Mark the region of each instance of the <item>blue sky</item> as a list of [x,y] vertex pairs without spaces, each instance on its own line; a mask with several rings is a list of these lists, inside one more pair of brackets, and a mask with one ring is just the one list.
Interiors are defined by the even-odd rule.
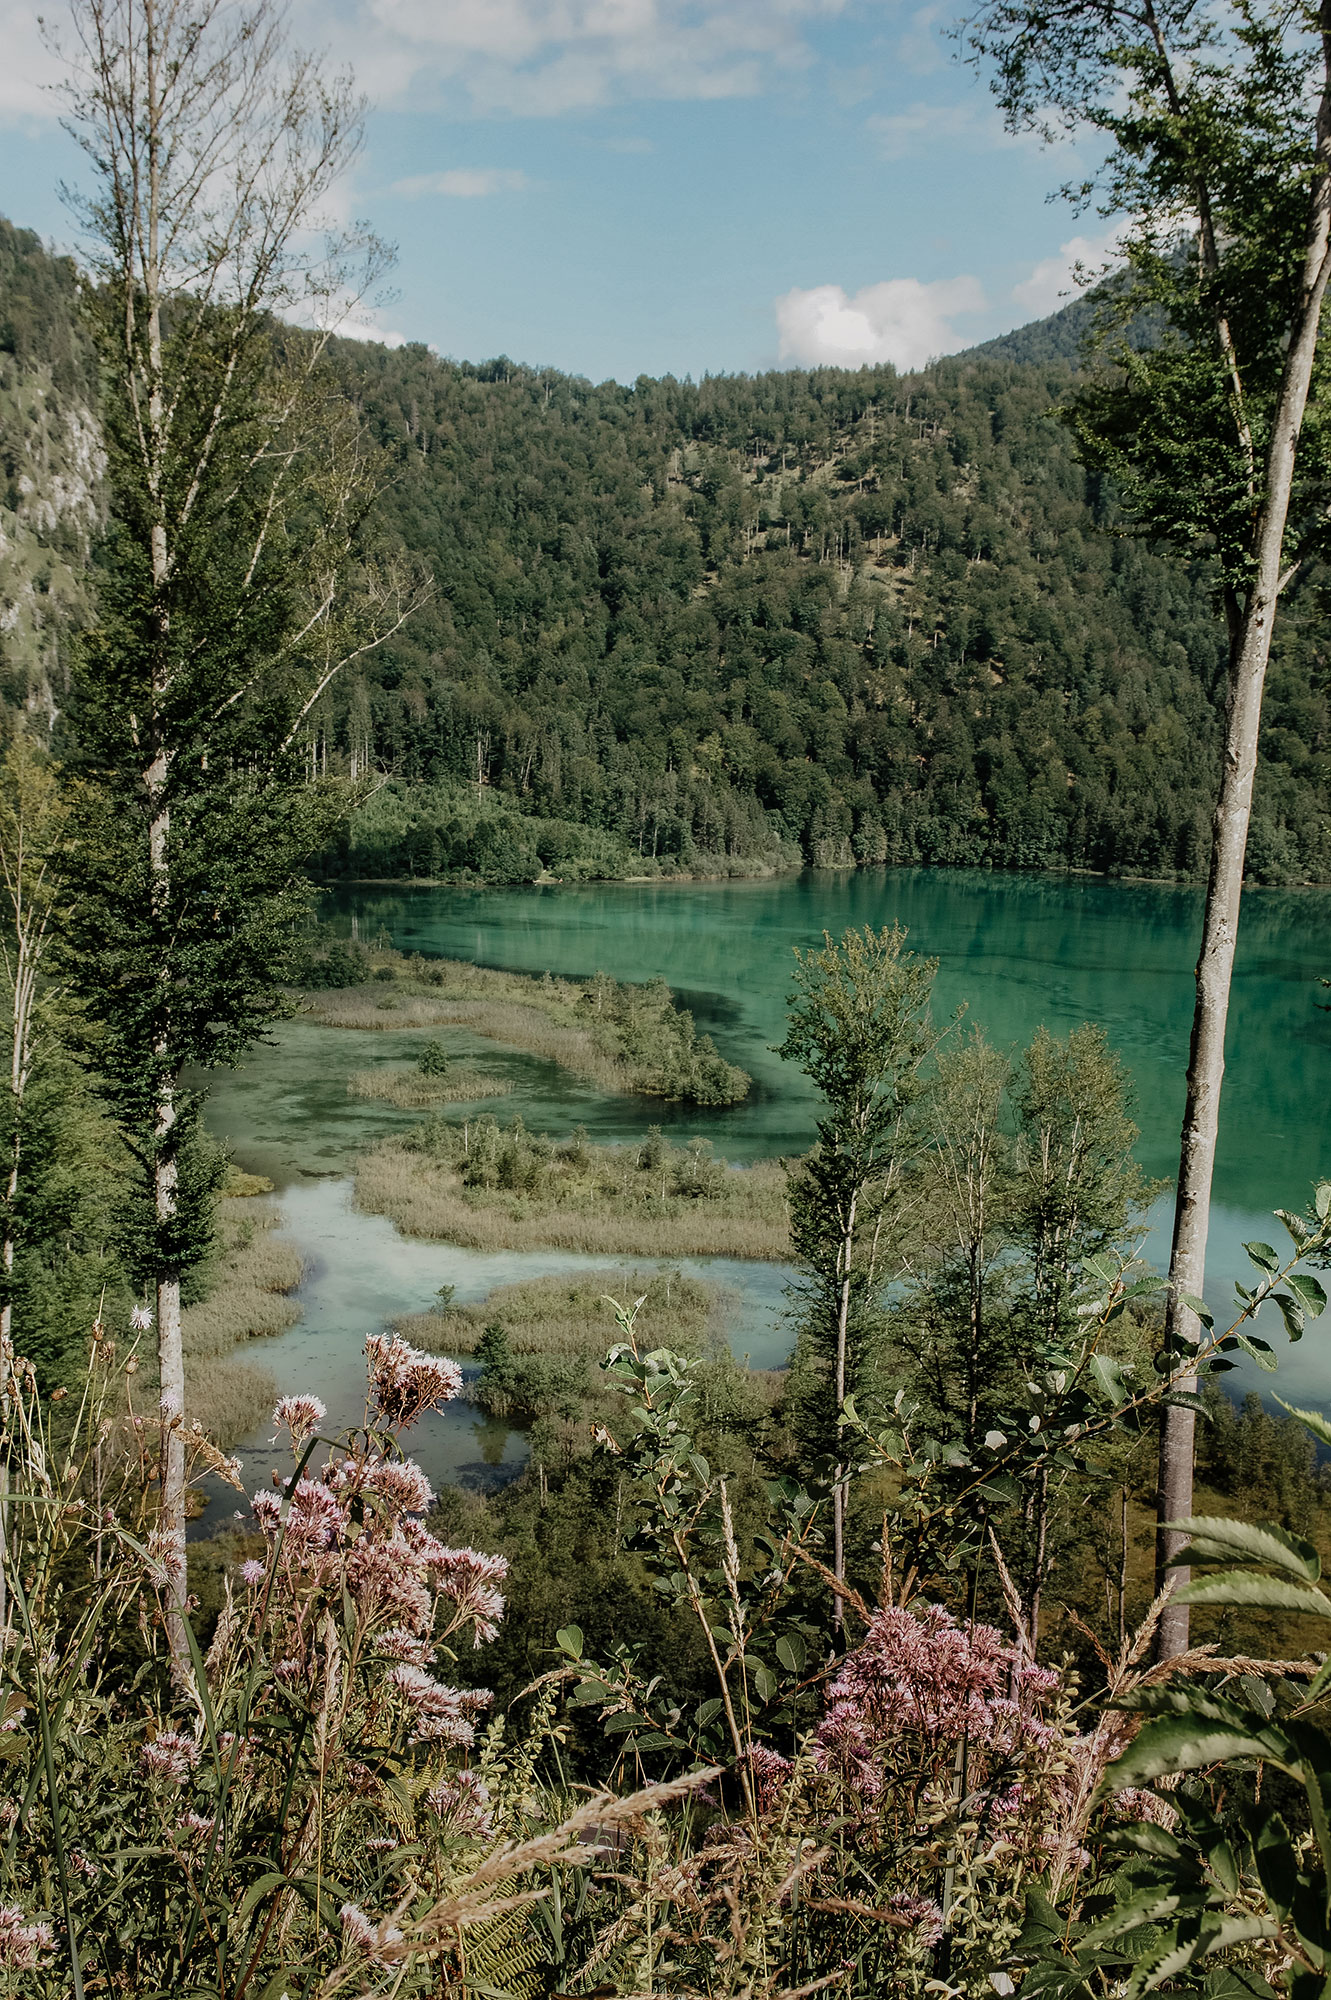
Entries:
[[[792,363],[894,361],[904,366],[1006,329],[1056,307],[1072,258],[1096,256],[1105,225],[1046,198],[1077,166],[1072,153],[1005,136],[984,82],[956,60],[945,34],[952,9],[879,0],[294,0],[295,33],[352,68],[373,102],[365,149],[342,199],[400,247],[392,297],[366,329],[475,361],[501,354],[598,378],[749,370]],[[54,190],[80,166],[40,87],[52,75],[31,7],[0,0],[0,165],[3,212],[67,245],[73,233]]]

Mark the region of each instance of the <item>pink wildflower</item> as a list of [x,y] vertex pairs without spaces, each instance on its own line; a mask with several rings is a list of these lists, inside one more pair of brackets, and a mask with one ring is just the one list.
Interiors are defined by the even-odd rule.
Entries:
[[24,1913],[16,1906],[0,1905],[0,1967],[23,1971],[37,1969],[41,1954],[53,1948],[52,1926],[44,1920],[25,1922]]
[[367,1470],[363,1482],[365,1489],[382,1498],[388,1506],[400,1513],[419,1514],[427,1512],[434,1502],[434,1493],[424,1472],[412,1461],[379,1460],[371,1464]]
[[488,1839],[493,1831],[489,1789],[474,1772],[463,1770],[442,1778],[424,1793],[424,1803],[456,1833]]
[[309,1394],[298,1394],[280,1397],[273,1412],[273,1422],[276,1429],[286,1428],[290,1433],[294,1444],[299,1444],[316,1431],[326,1415],[326,1407],[319,1397]]
[[180,1830],[190,1838],[200,1840],[211,1836],[214,1830],[215,1822],[213,1818],[190,1811],[183,1815],[180,1824]]
[[942,1606],[931,1605],[918,1617],[899,1607],[876,1612],[863,1644],[848,1656],[829,1690],[827,1713],[816,1737],[815,1756],[821,1769],[835,1772],[868,1798],[883,1790],[882,1756],[903,1737],[920,1739],[935,1752],[965,1736],[973,1747],[1006,1756],[1049,1741],[1052,1734],[1033,1711],[1034,1700],[1058,1687],[1058,1676],[1029,1662],[987,1625],[960,1626]]
[[759,1810],[768,1811],[776,1802],[784,1784],[793,1770],[793,1764],[767,1745],[751,1743],[747,1752],[747,1760]]
[[394,1627],[377,1634],[374,1641],[377,1652],[383,1657],[393,1660],[421,1666],[428,1666],[434,1658],[434,1651],[428,1640],[399,1627]]
[[176,1783],[183,1783],[200,1762],[200,1750],[194,1739],[174,1731],[163,1731],[153,1740],[143,1745],[140,1751],[140,1764],[146,1775]]
[[249,1588],[254,1588],[262,1584],[267,1573],[266,1565],[256,1559],[250,1558],[241,1565],[240,1574],[243,1581]]
[[474,1730],[465,1713],[465,1708],[478,1706],[478,1691],[463,1692],[438,1684],[421,1668],[408,1664],[394,1667],[387,1678],[414,1715],[416,1740],[445,1742],[467,1748],[474,1740]]
[[494,1586],[506,1579],[508,1568],[506,1558],[465,1548],[457,1549],[446,1547],[417,1524],[409,1521],[404,1529],[419,1558],[432,1575],[440,1595],[454,1605],[453,1629],[467,1621],[474,1625],[474,1646],[493,1640],[504,1614],[504,1597]]
[[364,1954],[374,1963],[390,1963],[397,1954],[393,1948],[401,1944],[403,1935],[400,1929],[384,1921],[376,1924],[359,1906],[349,1902],[341,1906],[340,1915],[344,1946],[349,1950]]
[[346,1562],[346,1583],[366,1622],[380,1616],[391,1618],[394,1624],[416,1634],[428,1634],[433,1618],[433,1600],[422,1579],[421,1567],[408,1543],[398,1537],[380,1543],[363,1534],[352,1547]]
[[931,1899],[899,1890],[889,1898],[887,1908],[897,1916],[905,1919],[912,1932],[911,1943],[918,1948],[928,1948],[936,1944],[943,1934],[943,1916],[940,1906]]
[[380,1418],[390,1428],[403,1429],[416,1422],[424,1412],[457,1398],[462,1388],[461,1370],[450,1358],[428,1355],[415,1349],[395,1335],[371,1335],[366,1342],[370,1379]]

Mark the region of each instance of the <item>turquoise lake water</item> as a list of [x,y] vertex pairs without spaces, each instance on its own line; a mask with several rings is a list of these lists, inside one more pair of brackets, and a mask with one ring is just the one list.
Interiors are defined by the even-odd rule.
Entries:
[[[497,1111],[558,1135],[580,1122],[598,1139],[635,1139],[654,1121],[681,1137],[701,1131],[734,1160],[801,1150],[810,1140],[814,1103],[804,1083],[776,1059],[794,947],[854,925],[904,924],[914,948],[939,960],[935,1008],[940,1021],[962,1006],[999,1046],[1021,1048],[1041,1024],[1056,1033],[1098,1020],[1134,1075],[1142,1164],[1153,1177],[1175,1173],[1201,908],[1200,890],[1094,879],[920,869],[805,874],[764,882],[487,889],[350,887],[329,894],[322,914],[339,928],[368,938],[385,928],[399,947],[523,971],[667,980],[726,1054],[755,1077],[747,1103],[711,1114],[600,1094],[545,1063],[449,1032],[452,1047],[479,1051],[511,1088]],[[482,1297],[497,1284],[594,1261],[551,1253],[486,1257],[450,1246],[403,1241],[383,1218],[362,1216],[351,1206],[347,1168],[357,1146],[420,1115],[346,1096],[349,1071],[415,1053],[411,1035],[322,1029],[300,1021],[283,1024],[239,1072],[214,1078],[208,1121],[245,1167],[273,1178],[289,1234],[308,1259],[301,1325],[259,1351],[286,1387],[314,1387],[337,1413],[359,1394],[362,1339],[398,1313],[424,1309],[446,1281],[463,1301]],[[1317,1175],[1331,1172],[1331,1017],[1318,976],[1331,969],[1331,894],[1258,890],[1246,896],[1231,1009],[1207,1293],[1220,1306],[1243,1269],[1242,1239],[1278,1233],[1270,1209],[1302,1206]],[[441,1419],[419,1452],[434,1475],[491,1480],[520,1459],[522,1442],[460,1407]],[[732,1344],[765,1364],[779,1358],[785,1342],[781,1272],[772,1266],[697,1263],[738,1293]],[[1331,1398],[1331,1326],[1282,1356],[1280,1393]],[[1168,1252],[1168,1202],[1159,1203],[1146,1253],[1163,1262]]]

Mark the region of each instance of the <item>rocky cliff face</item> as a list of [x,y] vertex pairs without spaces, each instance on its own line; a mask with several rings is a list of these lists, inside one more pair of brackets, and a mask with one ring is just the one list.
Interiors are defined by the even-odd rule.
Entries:
[[0,221],[0,701],[53,724],[68,692],[71,638],[92,616],[91,547],[101,521],[105,457],[94,409],[94,372],[78,313],[76,273],[70,260],[51,257],[34,234]]

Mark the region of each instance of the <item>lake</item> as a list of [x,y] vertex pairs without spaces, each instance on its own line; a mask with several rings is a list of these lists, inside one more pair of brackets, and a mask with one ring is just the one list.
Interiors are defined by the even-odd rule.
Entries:
[[[803,874],[761,882],[627,884],[513,889],[354,886],[329,893],[322,914],[339,929],[368,939],[385,929],[399,948],[525,971],[667,980],[728,1057],[755,1077],[749,1101],[726,1111],[705,1112],[600,1094],[539,1060],[471,1043],[513,1086],[501,1111],[559,1135],[581,1122],[596,1139],[635,1139],[656,1122],[678,1137],[701,1131],[733,1159],[800,1151],[810,1141],[815,1104],[808,1087],[776,1058],[795,947],[851,926],[903,924],[915,949],[939,960],[935,1012],[942,1021],[962,1006],[1000,1047],[1021,1048],[1041,1024],[1059,1034],[1087,1020],[1100,1022],[1134,1075],[1142,1164],[1153,1177],[1175,1173],[1202,899],[1200,890],[1076,877],[914,869]],[[347,1073],[372,1061],[402,1060],[410,1038],[321,1028],[299,1021],[282,1024],[241,1070],[214,1078],[208,1121],[244,1167],[272,1177],[292,1236],[309,1258],[302,1324],[262,1351],[285,1386],[315,1388],[334,1410],[357,1387],[359,1343],[390,1316],[427,1307],[440,1283],[456,1283],[460,1300],[480,1298],[497,1283],[592,1262],[551,1252],[489,1259],[445,1245],[403,1242],[382,1218],[361,1216],[350,1206],[347,1170],[357,1146],[420,1115],[346,1096]],[[1280,1235],[1269,1210],[1304,1205],[1313,1179],[1331,1167],[1325,1108],[1331,1100],[1331,1014],[1320,1009],[1319,975],[1331,969],[1330,896],[1322,891],[1252,891],[1246,896],[1232,1000],[1208,1287],[1215,1304],[1227,1302],[1245,1238]],[[459,1408],[421,1446],[435,1476],[500,1477],[521,1446]],[[744,1297],[733,1342],[763,1362],[778,1356],[783,1340],[781,1277],[771,1266],[713,1270]],[[1282,1394],[1331,1396],[1325,1336],[1316,1329],[1282,1361]],[[1160,1205],[1147,1253],[1163,1263],[1168,1253],[1168,1203]]]

